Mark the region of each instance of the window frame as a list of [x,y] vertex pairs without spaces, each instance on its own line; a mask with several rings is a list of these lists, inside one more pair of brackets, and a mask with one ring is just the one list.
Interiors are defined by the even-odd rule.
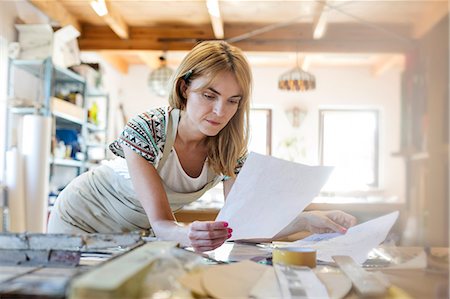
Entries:
[[266,126],[266,155],[271,155],[272,153],[272,126],[273,116],[272,109],[268,108],[251,108],[250,111],[250,134],[252,134],[251,130],[252,126],[251,123],[252,119],[251,115],[252,111],[261,111],[266,112],[266,119],[267,117]]
[[[373,160],[374,178],[373,183],[367,185],[367,187],[373,190],[378,190],[380,187],[380,112],[378,109],[368,108],[332,108],[334,109],[327,108],[319,109],[318,114],[319,112],[319,162],[323,167],[324,155],[324,120],[326,112],[340,112],[347,113],[356,112],[373,113],[375,118],[376,123],[374,135],[374,154],[375,156]],[[359,190],[348,190],[350,192],[361,191]]]

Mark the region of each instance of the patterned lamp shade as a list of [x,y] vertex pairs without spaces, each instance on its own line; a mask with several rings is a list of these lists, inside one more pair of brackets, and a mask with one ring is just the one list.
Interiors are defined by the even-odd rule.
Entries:
[[298,66],[281,75],[278,80],[278,88],[282,90],[295,91],[303,91],[312,90],[316,88],[316,81],[315,76],[310,73],[303,70]]
[[161,64],[158,68],[150,73],[148,80],[148,84],[151,90],[159,96],[163,97],[167,95],[169,87],[168,85],[171,77],[173,73],[172,69],[166,66],[166,59],[162,56],[159,57]]

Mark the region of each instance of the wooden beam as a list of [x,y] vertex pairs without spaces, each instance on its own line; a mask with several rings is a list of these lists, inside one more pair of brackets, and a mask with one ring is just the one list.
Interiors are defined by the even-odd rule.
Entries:
[[109,0],[105,2],[109,13],[102,17],[104,20],[108,25],[120,38],[124,39],[128,39],[129,37],[129,28],[122,16],[111,4]]
[[[369,53],[377,52],[386,53],[402,53],[411,48],[412,44],[367,27],[348,24],[336,24],[328,28],[326,37],[319,40],[312,39],[312,24],[298,23],[268,32],[234,43],[237,46],[247,51],[287,51],[294,52],[299,50],[308,52]],[[185,26],[177,24],[145,27],[130,27],[130,35],[128,40],[119,39],[108,27],[102,27],[86,25],[83,28],[83,33],[79,40],[80,49],[85,50],[157,50],[161,51],[190,50],[198,41],[215,39],[214,35],[209,24],[194,26]],[[225,24],[225,32],[231,37],[240,35],[261,28],[265,24]],[[386,24],[385,29],[407,36],[411,29],[407,26]]]
[[213,31],[216,39],[223,39],[224,37],[224,29],[223,22],[220,11],[219,2],[218,0],[206,0],[207,9],[210,16]]
[[372,68],[372,74],[377,77],[380,76],[387,71],[395,66],[402,65],[402,64],[404,60],[401,55],[390,55],[384,57],[375,63]]
[[413,32],[412,34],[413,38],[419,39],[424,35],[432,28],[442,19],[449,14],[449,3],[446,1],[439,1],[437,2],[429,2],[431,3],[426,5],[428,9],[424,10],[423,14],[419,20],[413,28]]
[[326,9],[325,11],[327,1],[320,1],[322,2],[317,2],[317,5],[315,14],[313,22],[313,38],[316,39],[321,39],[325,33],[327,26],[327,22]]
[[69,25],[71,25],[81,33],[82,29],[80,23],[75,17],[70,14],[63,4],[56,0],[31,0],[29,2],[53,20],[58,22],[62,27]]
[[123,74],[127,74],[129,66],[127,62],[122,58],[120,56],[109,51],[100,51],[100,54],[104,59],[107,62],[114,68],[118,71]]

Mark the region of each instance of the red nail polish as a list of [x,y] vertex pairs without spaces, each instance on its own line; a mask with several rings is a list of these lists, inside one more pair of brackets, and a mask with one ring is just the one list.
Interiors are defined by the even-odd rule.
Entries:
[[228,223],[226,222],[225,221],[223,225],[225,226],[223,227],[228,227]]
[[228,234],[228,238],[229,238],[233,235],[231,234],[232,233]]
[[232,233],[233,230],[230,228],[226,229],[228,230],[228,233]]

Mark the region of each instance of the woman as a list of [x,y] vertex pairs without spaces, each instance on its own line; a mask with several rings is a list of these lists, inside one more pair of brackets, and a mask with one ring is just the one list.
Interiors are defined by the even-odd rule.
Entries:
[[[218,247],[231,237],[232,231],[224,221],[197,221],[187,225],[178,224],[172,212],[197,199],[219,182],[223,181],[225,199],[229,192],[245,158],[248,136],[248,118],[250,106],[251,70],[243,54],[239,49],[221,41],[209,41],[198,44],[186,56],[174,74],[169,100],[170,107],[151,110],[132,119],[127,125],[119,138],[109,146],[112,152],[120,157],[78,177],[63,190],[57,200],[50,218],[48,231],[52,233],[121,232],[151,228],[156,236],[165,240],[175,240],[198,251],[208,251]],[[315,232],[336,231],[344,232],[346,228],[354,224],[356,220],[351,216],[339,211],[325,213],[317,212],[303,212],[304,228]]]

